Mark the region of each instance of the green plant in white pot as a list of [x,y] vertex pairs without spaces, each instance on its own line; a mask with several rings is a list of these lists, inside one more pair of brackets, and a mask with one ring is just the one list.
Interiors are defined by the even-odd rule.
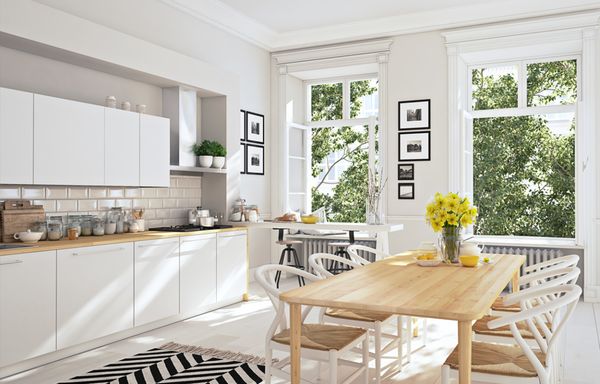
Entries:
[[192,148],[192,152],[197,156],[197,160],[198,166],[204,168],[208,168],[212,166],[213,162],[213,157],[211,147],[211,142],[208,140],[204,140],[199,144],[195,143]]
[[211,152],[213,156],[213,160],[212,167],[215,168],[221,169],[223,168],[225,164],[226,154],[227,153],[225,147],[220,143],[216,141],[213,141],[211,147]]

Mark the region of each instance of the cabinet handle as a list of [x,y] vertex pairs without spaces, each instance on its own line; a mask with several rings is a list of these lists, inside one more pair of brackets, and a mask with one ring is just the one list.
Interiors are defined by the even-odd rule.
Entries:
[[23,260],[11,260],[13,261],[4,262],[0,262],[0,266],[4,265],[8,265],[15,264],[23,263]]
[[208,241],[216,238],[212,237],[207,237],[205,238],[193,240],[185,240],[181,243],[183,244],[190,243],[195,243],[197,242]]
[[137,245],[138,249],[139,248],[157,247],[160,246],[176,244],[174,241],[173,243],[159,244],[149,244]]
[[86,252],[80,253],[76,252],[72,252],[72,256],[83,256],[93,254],[99,254],[106,253],[114,251],[126,250],[125,249],[124,247],[118,247],[120,248],[115,248],[107,250],[97,251]]

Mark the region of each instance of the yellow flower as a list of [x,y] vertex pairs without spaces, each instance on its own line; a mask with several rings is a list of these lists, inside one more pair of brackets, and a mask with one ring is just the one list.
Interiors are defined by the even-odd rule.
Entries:
[[470,214],[473,219],[477,217],[478,212],[477,207],[472,207],[470,210]]
[[465,197],[461,202],[457,210],[459,214],[462,214],[468,212],[470,208],[470,203],[469,199]]
[[440,193],[436,193],[434,197],[434,202],[436,209],[440,209],[444,207],[444,203],[445,201],[444,197]]
[[445,201],[445,207],[448,211],[457,212],[458,210],[459,204],[459,200],[457,200],[453,198],[446,198]]
[[431,222],[431,226],[435,233],[441,231],[442,227],[441,223],[437,220],[432,220]]
[[433,216],[435,212],[436,208],[435,203],[431,203],[427,205],[426,209],[426,213],[428,217],[428,218]]
[[453,213],[451,213],[447,215],[446,223],[447,221],[448,225],[455,226],[457,226],[459,221],[457,215]]
[[466,214],[462,216],[460,220],[460,223],[462,227],[465,227],[471,224],[472,224],[472,218],[470,215]]

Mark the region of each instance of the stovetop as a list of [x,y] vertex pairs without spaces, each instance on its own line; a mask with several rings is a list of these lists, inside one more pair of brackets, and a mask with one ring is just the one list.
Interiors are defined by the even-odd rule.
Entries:
[[174,232],[190,232],[208,230],[223,229],[228,228],[232,228],[232,225],[215,225],[211,227],[206,227],[190,224],[185,224],[187,225],[182,225],[162,227],[157,227],[148,229],[151,231]]

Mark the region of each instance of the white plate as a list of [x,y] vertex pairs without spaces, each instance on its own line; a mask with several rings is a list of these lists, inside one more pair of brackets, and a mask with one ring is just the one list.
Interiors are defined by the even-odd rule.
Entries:
[[440,259],[424,260],[420,260],[416,258],[415,257],[415,261],[419,266],[426,267],[433,267],[438,265],[443,261]]

